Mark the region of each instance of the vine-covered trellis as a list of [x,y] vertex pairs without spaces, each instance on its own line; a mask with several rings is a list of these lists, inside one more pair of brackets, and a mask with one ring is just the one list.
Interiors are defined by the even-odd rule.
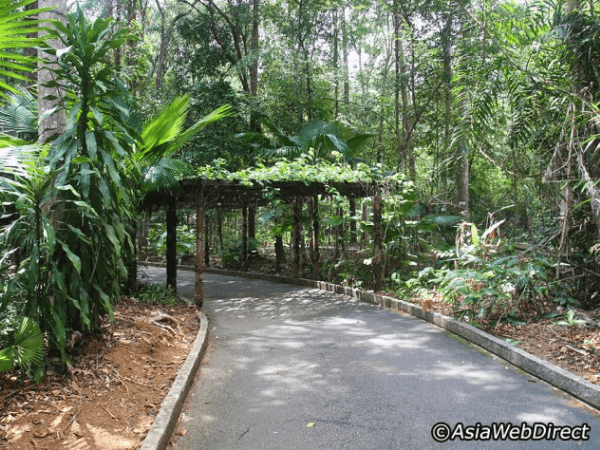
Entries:
[[[412,187],[396,174],[384,174],[380,169],[361,165],[356,168],[333,163],[306,164],[306,159],[300,158],[291,162],[287,161],[268,167],[260,166],[256,168],[232,173],[222,169],[218,164],[200,169],[198,178],[181,180],[177,185],[147,194],[142,205],[146,209],[161,207],[166,208],[167,248],[166,256],[167,268],[167,286],[176,289],[177,271],[176,244],[176,215],[178,208],[196,208],[196,269],[195,302],[199,308],[203,302],[203,275],[205,267],[204,216],[208,209],[214,208],[247,210],[247,208],[267,205],[275,198],[297,205],[299,199],[308,199],[311,222],[313,250],[313,270],[317,275],[320,260],[319,251],[319,196],[340,195],[352,199],[373,197],[373,236],[374,250],[373,261],[374,291],[381,291],[383,250],[382,245],[382,196],[385,191],[395,190],[404,193]],[[247,258],[248,241],[247,230],[248,226],[247,215],[242,213],[242,257]],[[299,264],[299,240],[293,240],[292,251],[296,274]],[[294,207],[293,219],[294,227],[300,223],[298,208]]]

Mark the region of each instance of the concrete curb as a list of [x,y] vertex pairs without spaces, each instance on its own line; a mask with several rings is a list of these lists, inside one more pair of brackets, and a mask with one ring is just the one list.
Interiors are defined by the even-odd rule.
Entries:
[[200,327],[197,336],[191,349],[185,361],[179,370],[178,374],[171,387],[169,392],[161,404],[160,411],[153,423],[139,450],[162,450],[166,448],[173,432],[195,375],[199,369],[201,360],[207,347],[208,323],[208,319],[202,312],[198,312],[200,323]]
[[[600,410],[600,388],[584,379],[549,362],[541,359],[507,343],[496,337],[467,324],[440,314],[424,310],[418,305],[390,297],[348,287],[320,281],[264,274],[253,272],[232,271],[210,268],[206,268],[204,272],[209,273],[263,280],[312,287],[326,291],[350,296],[360,300],[393,310],[403,311],[407,313],[436,325],[468,340],[488,351],[495,354],[519,368],[539,378]],[[166,266],[159,263],[144,263],[139,264],[160,267]],[[182,269],[195,270],[195,266],[177,266]]]

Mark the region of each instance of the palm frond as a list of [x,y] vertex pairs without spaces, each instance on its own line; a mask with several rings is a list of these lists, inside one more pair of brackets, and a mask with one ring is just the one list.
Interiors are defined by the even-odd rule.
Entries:
[[[16,52],[21,49],[40,46],[43,42],[43,38],[29,37],[37,34],[40,29],[39,25],[48,22],[43,20],[24,20],[28,17],[32,17],[42,12],[51,10],[54,8],[40,8],[32,10],[20,11],[21,7],[31,4],[36,0],[24,0],[20,1],[10,0],[0,0],[0,73],[9,78],[25,81],[28,79],[19,72],[33,72],[37,58],[24,56]],[[18,94],[18,90],[9,84],[0,80],[0,96],[5,97],[3,90]]]
[[190,170],[190,165],[184,161],[167,158],[162,158],[154,165],[144,168],[143,175],[139,188],[142,193],[146,193],[156,189],[171,186],[178,182],[182,174],[184,174]]
[[21,133],[37,134],[37,100],[33,95],[23,88],[17,88],[18,93],[11,93],[6,95],[7,99],[6,105],[0,109],[0,131],[13,135],[17,135]]
[[200,131],[208,125],[223,118],[231,115],[231,106],[227,105],[220,107],[202,118],[186,130],[183,129],[190,105],[189,97],[183,96],[177,98],[155,117],[149,120],[145,125],[141,135],[142,141],[136,159],[153,165],[162,158],[170,156],[182,146],[193,139]]
[[0,372],[13,370],[15,366],[15,359],[23,370],[28,371],[33,367],[42,363],[43,359],[44,342],[42,333],[37,323],[28,317],[24,317],[21,322],[14,336],[14,341],[12,345],[0,351]]

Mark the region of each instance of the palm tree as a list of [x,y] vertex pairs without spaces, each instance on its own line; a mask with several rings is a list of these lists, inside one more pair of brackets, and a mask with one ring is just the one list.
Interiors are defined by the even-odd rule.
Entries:
[[341,156],[343,160],[351,164],[361,161],[357,154],[374,135],[370,134],[358,134],[347,139],[343,138],[344,131],[338,124],[325,122],[321,120],[315,120],[304,124],[295,136],[288,136],[266,121],[262,122],[263,128],[268,131],[264,133],[246,133],[236,136],[246,140],[254,148],[256,156],[268,159],[279,157],[295,157],[311,152],[311,160],[315,163],[323,159],[336,159],[336,155]]

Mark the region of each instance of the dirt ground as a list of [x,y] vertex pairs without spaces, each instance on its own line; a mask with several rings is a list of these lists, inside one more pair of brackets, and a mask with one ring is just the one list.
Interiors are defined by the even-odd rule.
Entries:
[[160,408],[161,404],[196,338],[199,322],[195,307],[188,305],[171,306],[141,303],[134,299],[123,297],[115,312],[115,322],[111,323],[105,318],[103,325],[106,333],[97,338],[72,343],[76,356],[70,373],[60,374],[48,371],[39,385],[27,380],[19,387],[18,372],[0,374],[0,448],[42,450],[74,449],[81,450],[134,449],[139,448]]

